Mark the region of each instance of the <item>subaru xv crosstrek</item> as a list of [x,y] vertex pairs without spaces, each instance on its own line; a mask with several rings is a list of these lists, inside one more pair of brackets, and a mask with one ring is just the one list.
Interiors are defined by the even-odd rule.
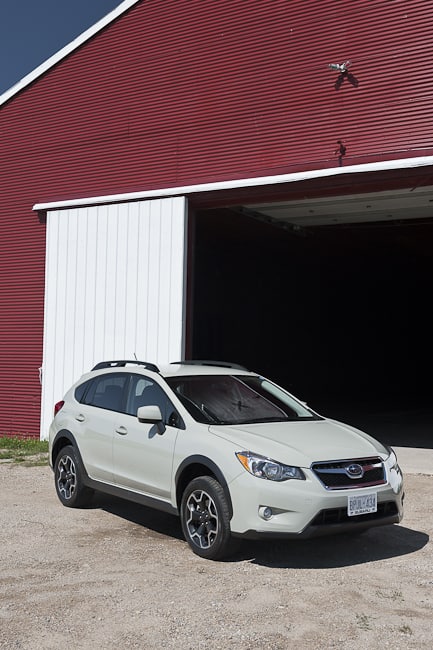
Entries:
[[352,531],[401,522],[403,514],[403,478],[393,450],[353,427],[321,416],[285,390],[266,378],[236,365],[217,362],[178,362],[162,367],[147,362],[121,360],[101,362],[79,380],[55,406],[55,415],[49,430],[49,453],[58,497],[65,507],[82,507],[88,504],[95,490],[113,495],[179,515],[184,536],[193,551],[203,558],[220,559],[228,555],[236,538],[298,538]]

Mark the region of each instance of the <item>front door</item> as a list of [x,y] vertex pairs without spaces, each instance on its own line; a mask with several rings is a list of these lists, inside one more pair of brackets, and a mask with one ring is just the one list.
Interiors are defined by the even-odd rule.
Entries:
[[[132,375],[126,407],[126,413],[118,414],[113,441],[113,463],[115,483],[120,487],[139,492],[157,498],[169,501],[171,496],[173,459],[177,436],[179,432],[180,418],[163,388],[151,379],[140,375]],[[156,405],[160,407],[165,429],[161,435],[156,425],[140,422],[137,418],[137,408],[145,405]]]

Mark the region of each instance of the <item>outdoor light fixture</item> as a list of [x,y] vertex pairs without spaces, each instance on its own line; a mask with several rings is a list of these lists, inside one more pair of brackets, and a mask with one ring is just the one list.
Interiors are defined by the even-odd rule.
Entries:
[[329,69],[343,74],[347,72],[348,69],[351,64],[351,60],[348,60],[344,62],[339,64],[340,63],[332,63],[328,65]]
[[334,63],[328,64],[328,68],[334,72],[338,72],[338,76],[335,82],[334,86],[336,90],[339,90],[344,81],[347,80],[349,84],[356,88],[358,87],[359,83],[358,79],[351,73],[349,72],[349,68],[351,65],[351,60],[347,60],[341,63]]

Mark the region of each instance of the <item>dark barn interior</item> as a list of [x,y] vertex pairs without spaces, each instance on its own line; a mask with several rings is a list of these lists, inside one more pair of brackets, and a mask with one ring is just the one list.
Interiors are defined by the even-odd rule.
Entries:
[[432,350],[430,295],[433,266],[433,223],[427,220],[362,223],[287,230],[252,218],[235,209],[198,211],[193,220],[193,257],[191,357],[238,362],[275,380],[319,412],[359,426],[390,443],[418,445],[416,437],[431,431],[430,377]]

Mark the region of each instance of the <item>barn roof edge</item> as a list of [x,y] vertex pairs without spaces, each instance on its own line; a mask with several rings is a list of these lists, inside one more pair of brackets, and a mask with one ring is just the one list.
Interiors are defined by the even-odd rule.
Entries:
[[10,88],[0,95],[0,107],[42,75],[49,70],[108,25],[116,19],[140,0],[124,0],[117,7],[103,17],[98,21],[53,55],[20,80]]

